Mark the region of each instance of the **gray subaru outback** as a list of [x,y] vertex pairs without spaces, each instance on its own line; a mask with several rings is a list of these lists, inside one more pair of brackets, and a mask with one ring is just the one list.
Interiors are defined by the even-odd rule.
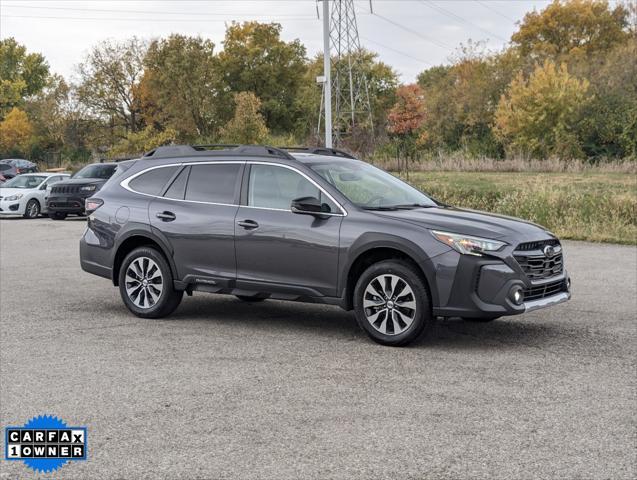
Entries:
[[438,315],[485,322],[507,315],[515,315],[564,302],[570,298],[570,279],[565,269],[560,241],[543,227],[519,219],[456,208],[437,201],[386,172],[335,149],[315,148],[280,149],[262,146],[169,146],[156,149],[139,159],[120,163],[116,173],[96,195],[86,200],[88,225],[80,243],[81,267],[86,271],[112,280],[129,311],[142,318],[160,318],[174,312],[185,294],[200,291],[234,295],[243,301],[254,302],[275,299],[332,304],[354,312],[360,326],[373,340],[386,345],[405,345],[423,334]]

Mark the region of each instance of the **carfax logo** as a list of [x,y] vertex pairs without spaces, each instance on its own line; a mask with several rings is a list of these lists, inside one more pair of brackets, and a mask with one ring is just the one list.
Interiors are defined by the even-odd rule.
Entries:
[[70,427],[63,421],[56,417],[50,416],[38,416],[28,421],[21,427],[5,427],[5,460],[21,460],[36,472],[48,473],[56,470],[69,461],[87,460],[87,427]]

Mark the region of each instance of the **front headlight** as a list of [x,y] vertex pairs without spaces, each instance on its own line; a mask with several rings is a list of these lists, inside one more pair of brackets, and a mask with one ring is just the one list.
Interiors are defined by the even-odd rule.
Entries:
[[5,197],[4,200],[9,201],[13,201],[21,199],[23,196],[23,194],[19,193],[8,197]]
[[493,252],[500,250],[507,244],[503,242],[490,239],[488,239],[452,233],[437,231],[430,231],[434,237],[441,242],[453,248],[460,253],[464,254],[480,256],[484,253]]
[[80,187],[80,191],[86,191],[90,192],[91,191],[95,191],[96,189],[96,185],[88,185]]

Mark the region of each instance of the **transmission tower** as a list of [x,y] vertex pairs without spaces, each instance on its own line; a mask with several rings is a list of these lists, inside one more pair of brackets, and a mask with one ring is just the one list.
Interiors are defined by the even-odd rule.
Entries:
[[[337,145],[349,136],[355,128],[373,132],[373,121],[367,80],[363,65],[362,52],[358,32],[356,15],[353,0],[332,0],[329,18],[329,48],[331,56],[331,79],[327,78],[331,85],[332,125],[333,142]],[[325,102],[330,101],[330,96],[324,84],[324,94]]]

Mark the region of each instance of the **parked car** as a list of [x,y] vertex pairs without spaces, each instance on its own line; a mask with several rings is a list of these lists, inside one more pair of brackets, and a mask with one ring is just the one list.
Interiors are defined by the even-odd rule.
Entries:
[[36,174],[20,174],[0,185],[0,216],[13,216],[20,215],[26,218],[35,218],[42,214],[46,214],[46,198],[47,188],[69,177],[69,174],[59,173],[38,173]]
[[12,178],[22,173],[33,173],[38,172],[38,168],[37,164],[27,160],[21,159],[4,159],[0,161],[0,175],[6,179]]
[[172,146],[159,148],[140,159],[124,162],[116,175],[94,196],[86,200],[88,226],[80,242],[80,264],[85,271],[111,279],[129,310],[139,317],[154,318],[168,316],[180,304],[184,292],[202,291],[235,295],[243,301],[256,302],[270,298],[332,304],[354,310],[360,327],[374,340],[385,345],[405,345],[427,330],[436,316],[490,321],[501,316],[519,314],[564,302],[570,298],[570,279],[564,265],[560,241],[543,227],[518,219],[457,208],[443,204],[380,169],[333,149],[282,150],[269,147],[247,146],[210,151],[201,147]]
[[85,199],[96,193],[114,173],[117,167],[117,163],[97,163],[88,165],[77,172],[71,178],[59,183],[52,188],[47,202],[49,217],[55,220],[64,220],[68,214],[84,215]]

